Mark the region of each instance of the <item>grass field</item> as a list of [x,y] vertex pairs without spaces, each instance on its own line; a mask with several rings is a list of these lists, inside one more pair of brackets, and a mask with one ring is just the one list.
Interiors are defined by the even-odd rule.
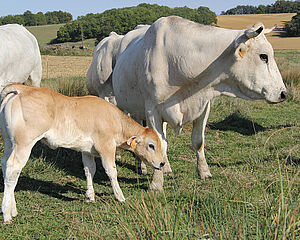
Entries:
[[[187,125],[181,135],[177,136],[169,129],[168,134],[168,154],[174,173],[174,179],[167,177],[165,183],[165,191],[161,194],[153,194],[146,191],[151,177],[137,175],[133,156],[125,151],[122,155],[122,159],[117,162],[119,184],[127,199],[125,203],[116,202],[108,179],[98,159],[94,186],[96,194],[96,203],[85,203],[84,198],[86,183],[79,153],[64,149],[52,150],[40,144],[34,148],[30,159],[22,172],[16,190],[16,198],[19,215],[11,225],[0,225],[0,239],[296,239],[300,237],[299,228],[299,178],[300,136],[299,102],[289,100],[279,105],[269,105],[262,101],[248,102],[236,99],[222,98],[214,101],[206,134],[206,155],[214,178],[201,182],[196,173],[195,154],[191,151],[190,136],[191,125]],[[84,88],[84,78],[71,79],[71,90]],[[43,84],[57,89],[52,79]]]
[[26,27],[37,39],[40,46],[42,46],[48,44],[51,40],[56,38],[58,29],[65,24],[53,24],[51,25],[33,26]]

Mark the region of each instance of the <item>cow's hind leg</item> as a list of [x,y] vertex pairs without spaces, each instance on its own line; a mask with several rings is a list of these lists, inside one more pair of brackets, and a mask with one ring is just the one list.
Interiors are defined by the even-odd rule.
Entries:
[[95,174],[96,170],[96,165],[94,157],[90,154],[85,152],[82,152],[82,160],[84,167],[85,174],[87,182],[86,200],[87,202],[91,202],[95,201],[95,195],[93,185],[93,178]]
[[4,193],[3,197],[2,204],[3,219],[4,223],[10,223],[13,217],[17,215],[16,203],[14,196],[14,190],[16,186],[19,176],[29,157],[33,145],[22,146],[18,145],[15,146],[6,162],[4,178]]
[[197,169],[198,173],[201,178],[201,179],[205,179],[213,176],[211,174],[209,168],[209,167],[206,161],[204,151],[204,134],[206,125],[210,110],[210,102],[208,101],[200,117],[193,122],[192,139],[192,144],[197,156]]
[[30,79],[32,87],[33,86],[40,87],[41,80],[42,76],[42,69],[41,65],[37,65],[32,71],[30,74]]

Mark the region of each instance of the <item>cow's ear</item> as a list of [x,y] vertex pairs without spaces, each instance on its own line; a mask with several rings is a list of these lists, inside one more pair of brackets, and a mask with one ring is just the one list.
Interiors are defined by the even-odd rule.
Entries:
[[246,44],[242,43],[240,44],[239,44],[235,51],[235,56],[237,60],[242,60],[245,56],[248,50],[248,46],[247,48]]

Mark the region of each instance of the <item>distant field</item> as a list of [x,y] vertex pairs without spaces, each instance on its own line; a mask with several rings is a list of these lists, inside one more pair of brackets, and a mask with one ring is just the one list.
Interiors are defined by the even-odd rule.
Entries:
[[46,45],[48,43],[53,39],[56,38],[56,35],[59,28],[65,24],[53,24],[51,25],[33,26],[26,27],[37,39],[40,46]]
[[218,26],[225,28],[234,29],[244,29],[252,25],[257,22],[261,22],[267,27],[271,27],[276,24],[278,25],[278,28],[269,35],[267,36],[274,49],[300,49],[300,37],[280,37],[281,30],[285,23],[291,19],[295,14],[291,13],[285,13],[283,14],[268,14],[234,15],[221,15],[217,16],[218,20]]

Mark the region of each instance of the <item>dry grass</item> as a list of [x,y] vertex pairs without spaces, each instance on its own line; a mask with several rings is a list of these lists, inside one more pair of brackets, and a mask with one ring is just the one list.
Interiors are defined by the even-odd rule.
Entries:
[[66,56],[51,56],[43,55],[42,58],[43,75],[42,78],[44,79],[48,79],[64,77],[83,76],[85,76],[92,60],[92,57]]
[[281,29],[288,20],[289,22],[295,14],[293,13],[285,13],[281,14],[260,14],[238,15],[218,15],[218,24],[220,27],[232,29],[244,29],[252,25],[257,22],[261,22],[267,27],[271,27],[276,24],[278,25],[278,28],[269,35],[268,34],[268,39],[272,45],[274,49],[300,49],[300,37],[280,37]]

